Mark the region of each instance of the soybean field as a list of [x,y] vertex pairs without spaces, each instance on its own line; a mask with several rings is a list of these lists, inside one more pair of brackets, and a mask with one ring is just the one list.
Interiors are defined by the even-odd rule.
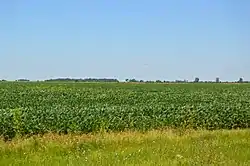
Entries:
[[59,82],[55,83],[41,82],[2,82],[0,85],[0,135],[6,139],[10,139],[16,136],[25,136],[37,134],[54,133],[66,134],[69,133],[84,133],[104,131],[114,131],[137,130],[144,131],[152,129],[167,128],[180,128],[207,129],[211,130],[218,129],[249,128],[250,124],[250,84],[197,83],[171,84],[160,84],[152,83],[144,84],[122,83],[63,83]]

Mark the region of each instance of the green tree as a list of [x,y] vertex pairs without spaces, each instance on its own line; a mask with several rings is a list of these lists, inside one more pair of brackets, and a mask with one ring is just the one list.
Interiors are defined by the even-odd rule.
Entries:
[[195,82],[199,82],[199,78],[197,76],[194,81]]

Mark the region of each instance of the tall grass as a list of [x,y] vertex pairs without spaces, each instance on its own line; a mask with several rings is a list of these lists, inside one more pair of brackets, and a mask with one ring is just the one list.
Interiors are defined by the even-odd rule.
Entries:
[[0,165],[76,165],[112,165],[116,166],[121,165],[168,165],[172,166],[177,165],[238,165],[250,165],[250,130],[219,130],[215,131],[195,130],[167,130],[154,130],[142,133],[140,132],[126,132],[90,134],[79,135],[73,134],[64,135],[46,134],[43,136],[35,136],[25,139],[15,138],[12,142],[8,143],[0,142]]

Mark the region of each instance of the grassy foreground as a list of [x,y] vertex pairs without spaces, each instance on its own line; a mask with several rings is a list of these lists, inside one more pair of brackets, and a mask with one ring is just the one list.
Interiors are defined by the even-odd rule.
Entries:
[[202,130],[198,131],[190,130],[157,130],[149,131],[144,133],[138,132],[101,133],[88,135],[63,135],[47,134],[41,137],[37,136],[25,139],[16,138],[10,142],[0,142],[0,166],[9,165],[81,165],[147,165],[208,165],[250,165],[250,129],[243,130],[226,130],[208,131]]

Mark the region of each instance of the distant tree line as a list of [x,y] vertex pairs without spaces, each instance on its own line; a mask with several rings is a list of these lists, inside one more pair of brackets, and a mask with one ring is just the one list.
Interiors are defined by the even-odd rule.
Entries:
[[31,80],[25,79],[19,79],[15,81],[24,82],[29,82]]
[[47,82],[54,82],[52,81],[56,82],[58,81],[75,82],[120,82],[116,79],[104,78],[90,78],[80,79],[64,78],[56,78],[58,79],[54,79],[44,80]]
[[197,76],[193,81],[183,80],[167,81],[166,80],[160,81],[162,80],[150,81],[139,80],[133,79],[127,79],[124,81],[129,82],[139,82],[144,83],[142,82],[147,83],[155,83],[153,82],[158,83],[193,83],[191,82],[198,83],[250,83],[250,81],[243,81],[243,78],[239,78],[239,80],[237,81],[232,82],[226,81],[222,82],[218,76],[215,80],[216,81],[200,81],[200,80]]
[[[250,81],[244,81],[243,78],[239,78],[239,80],[237,81],[232,82],[226,81],[222,82],[218,76],[215,80],[216,81],[200,81],[200,80],[197,76],[193,81],[183,80],[168,81],[164,80],[154,80],[156,81],[150,80],[142,80],[130,79],[126,79],[125,82],[130,83],[128,82],[135,83],[193,83],[191,82],[196,83],[250,83]],[[89,78],[81,79],[83,78],[78,79],[68,78],[55,78],[57,79],[53,79],[43,80],[46,82],[121,82],[117,79],[111,78]],[[17,82],[28,82],[31,80],[25,79],[18,79]],[[2,79],[1,82],[8,81],[3,79]]]

